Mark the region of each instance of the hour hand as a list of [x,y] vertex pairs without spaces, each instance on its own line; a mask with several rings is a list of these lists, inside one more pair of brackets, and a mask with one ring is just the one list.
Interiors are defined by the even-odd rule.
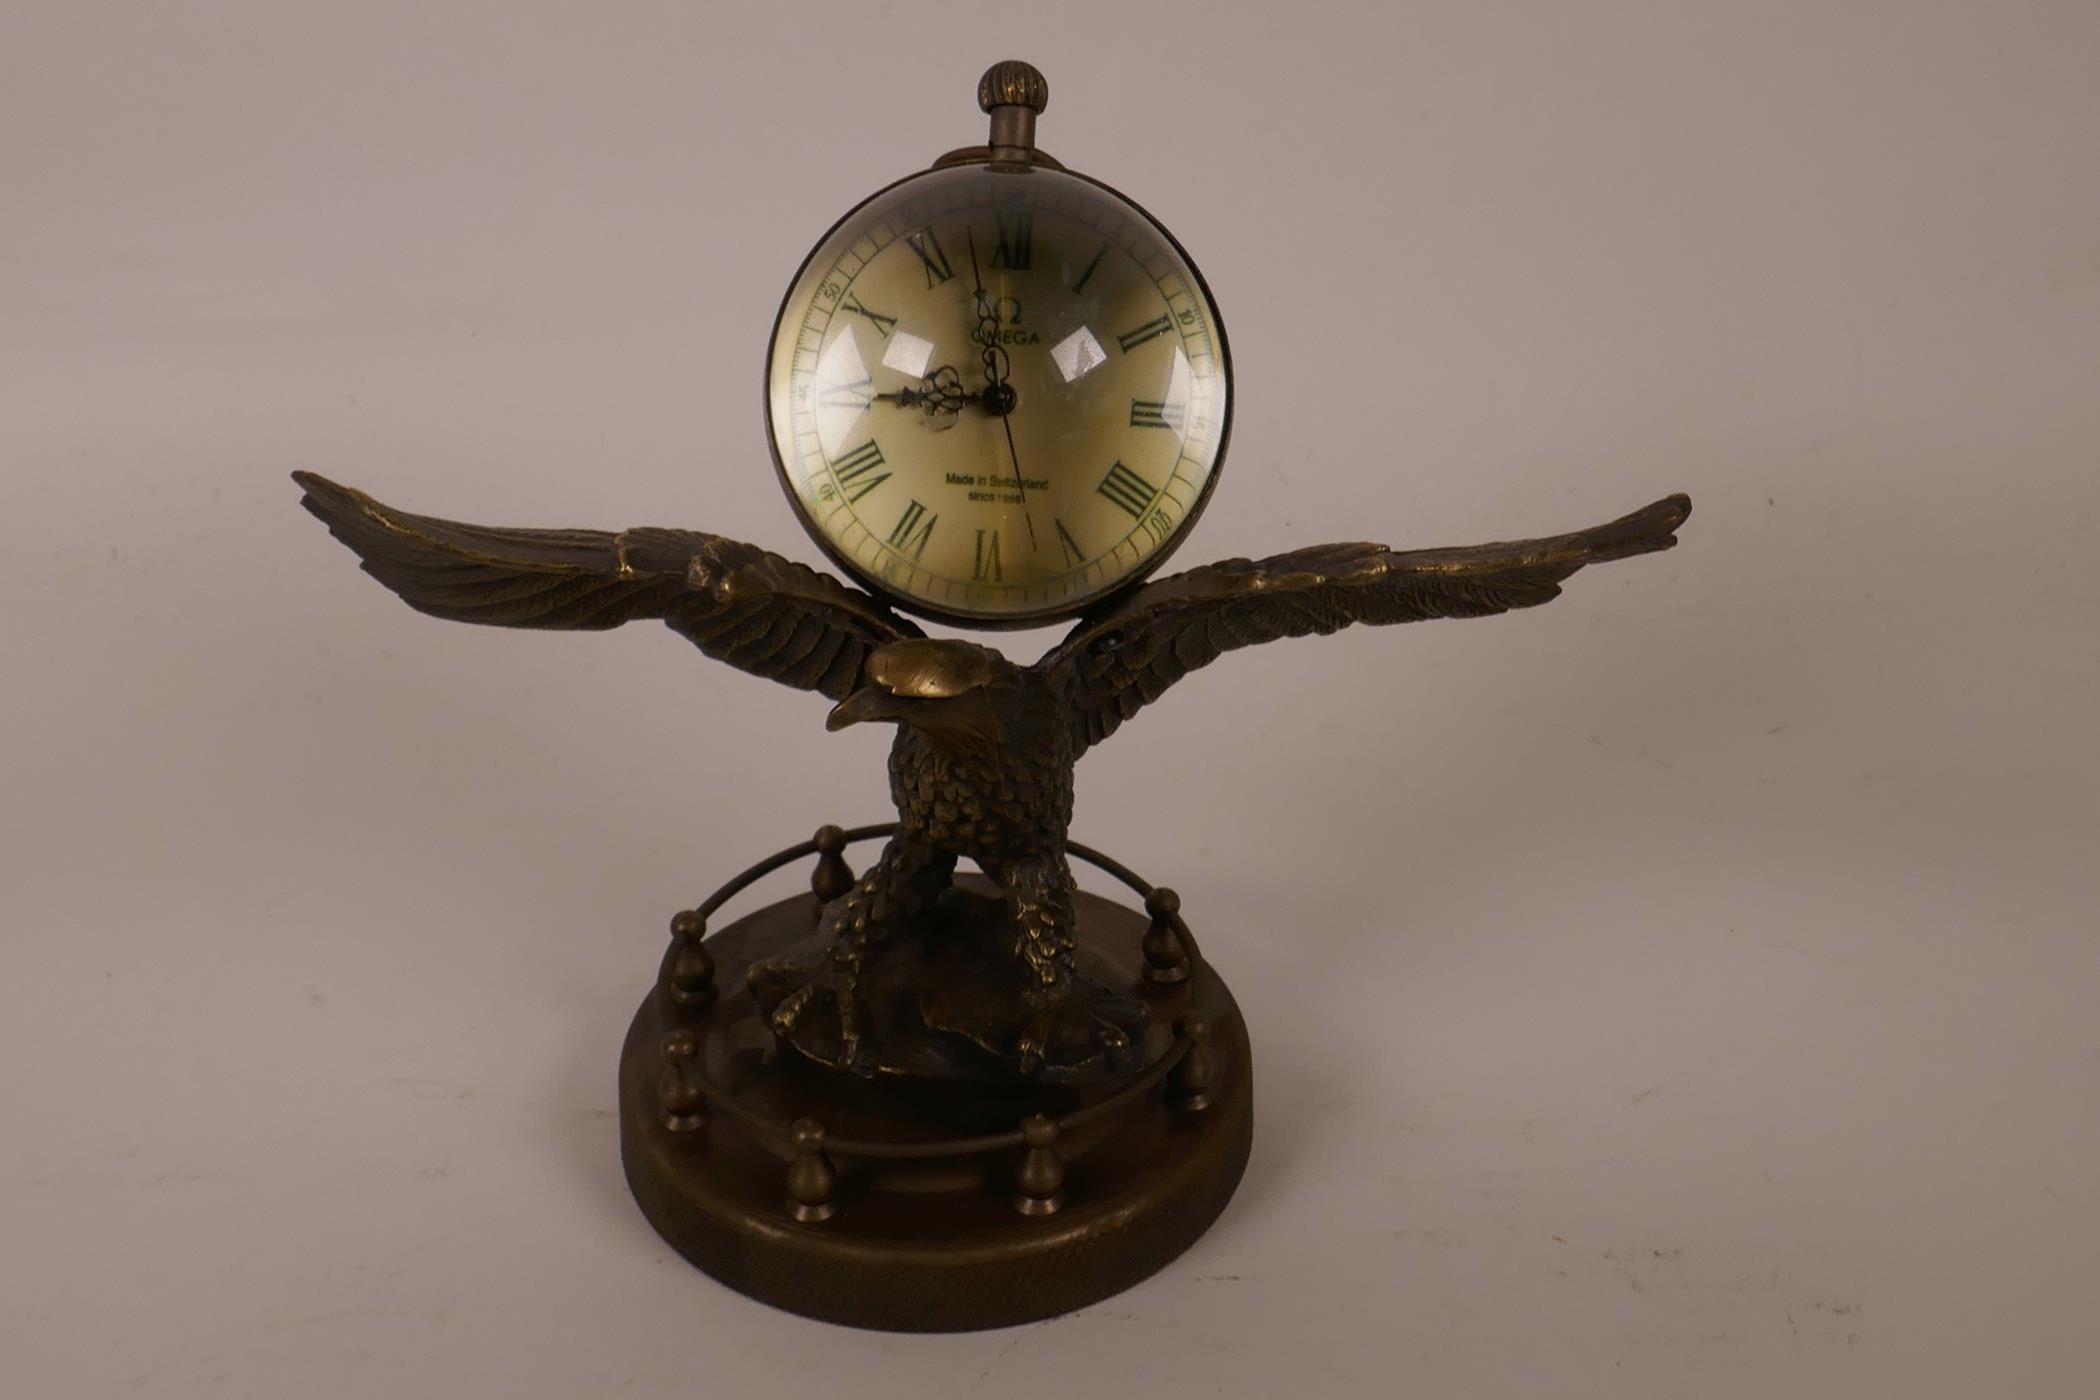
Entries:
[[872,400],[890,402],[902,408],[919,408],[934,416],[954,417],[964,408],[978,404],[979,397],[963,388],[959,374],[952,366],[941,366],[923,378],[918,386],[869,395]]

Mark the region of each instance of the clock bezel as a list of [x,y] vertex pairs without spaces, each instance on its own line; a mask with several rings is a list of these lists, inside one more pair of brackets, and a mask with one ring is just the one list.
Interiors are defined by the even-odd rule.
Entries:
[[1031,611],[988,614],[938,606],[889,584],[840,550],[809,515],[780,452],[773,416],[772,378],[782,324],[793,297],[818,253],[866,207],[906,184],[964,166],[1007,167],[1019,175],[1027,167],[990,159],[984,148],[967,148],[944,156],[932,167],[907,173],[861,199],[825,229],[798,264],[781,297],[768,338],[761,387],[766,442],[779,483],[798,522],[825,556],[857,583],[899,610],[943,625],[1002,631],[1040,627],[1094,613],[1115,603],[1150,578],[1183,543],[1209,503],[1225,467],[1236,400],[1229,337],[1216,300],[1200,268],[1176,236],[1146,208],[1106,182],[1046,159],[1040,165],[1095,187],[1117,201],[1143,221],[1180,260],[1207,309],[1226,400],[1211,465],[1197,497],[1172,535],[1132,572],[1101,592]]

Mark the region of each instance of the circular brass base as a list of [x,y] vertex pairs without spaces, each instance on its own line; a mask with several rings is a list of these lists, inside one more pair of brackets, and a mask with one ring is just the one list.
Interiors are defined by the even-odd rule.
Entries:
[[776,1043],[742,978],[748,965],[810,936],[820,907],[809,895],[764,907],[707,938],[719,992],[701,1005],[678,1004],[660,983],[638,1010],[622,1053],[620,1093],[623,1164],[635,1199],[656,1230],[689,1261],[737,1291],[790,1311],[847,1325],[897,1331],[959,1331],[1021,1324],[1083,1307],[1131,1286],[1177,1257],[1216,1219],[1238,1185],[1252,1142],[1251,1057],[1242,1018],[1226,984],[1199,958],[1181,984],[1145,979],[1139,948],[1147,918],[1102,898],[1080,894],[1081,955],[1153,1012],[1143,1067],[1117,1081],[1085,1086],[931,1083],[893,1074],[868,1080],[819,1065]]

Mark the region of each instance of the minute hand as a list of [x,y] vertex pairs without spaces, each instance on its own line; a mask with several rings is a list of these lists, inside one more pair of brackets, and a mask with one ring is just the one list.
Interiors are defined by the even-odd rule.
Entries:
[[985,290],[974,245],[974,233],[966,229],[966,241],[970,255],[980,328],[985,340],[982,358],[987,381],[986,402],[999,415],[1013,469],[1017,491],[1032,552],[1039,548],[1028,505],[1025,481],[1019,462],[1010,420],[1015,398],[999,368],[1005,353],[998,343],[999,320]]

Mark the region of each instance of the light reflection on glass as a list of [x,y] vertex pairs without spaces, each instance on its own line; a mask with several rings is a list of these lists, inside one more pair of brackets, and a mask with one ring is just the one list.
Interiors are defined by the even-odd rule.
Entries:
[[1066,383],[1073,383],[1106,362],[1107,357],[1099,342],[1084,325],[1053,346],[1050,353],[1056,367]]
[[816,405],[820,439],[832,447],[849,431],[854,423],[872,404],[873,382],[858,347],[851,328],[834,339],[821,355],[816,373]]
[[893,333],[882,358],[882,364],[915,380],[923,377],[935,351],[935,342],[899,329]]
[[1187,434],[1186,420],[1191,397],[1193,377],[1191,367],[1181,346],[1177,345],[1173,347],[1173,360],[1166,397],[1168,422],[1178,438],[1186,442]]

